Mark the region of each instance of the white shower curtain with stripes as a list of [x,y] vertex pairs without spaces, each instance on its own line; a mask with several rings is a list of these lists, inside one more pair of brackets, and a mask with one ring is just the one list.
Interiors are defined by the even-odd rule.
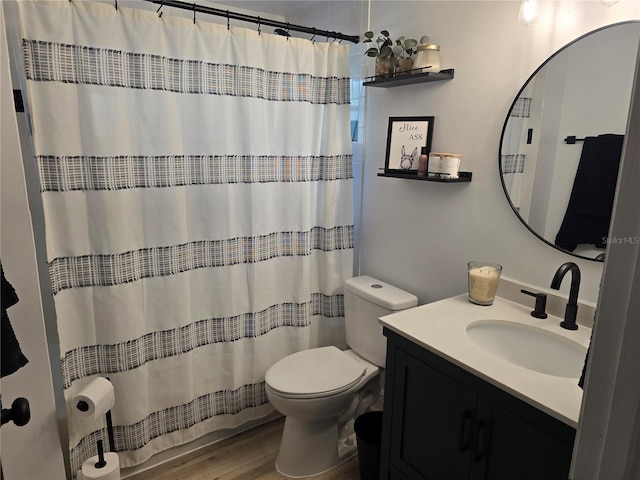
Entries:
[[80,418],[72,412],[71,399],[98,375],[111,379],[117,401],[112,412],[116,447],[123,466],[137,465],[158,452],[220,429],[235,427],[273,412],[264,390],[264,373],[271,364],[293,352],[321,345],[344,345],[342,281],[352,273],[353,229],[348,46],[282,37],[242,28],[174,17],[100,3],[98,2],[20,2],[24,65],[36,157],[45,214],[47,254],[57,316],[64,393],[67,404],[72,471],[96,451],[96,440],[108,441],[104,421]]

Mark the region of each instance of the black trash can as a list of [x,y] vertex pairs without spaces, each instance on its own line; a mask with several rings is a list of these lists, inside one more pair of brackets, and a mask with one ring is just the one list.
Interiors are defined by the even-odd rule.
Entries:
[[383,412],[379,411],[372,411],[364,413],[357,417],[354,424],[354,429],[356,434],[359,466],[361,480],[378,480],[380,475],[380,456],[382,429],[382,418]]

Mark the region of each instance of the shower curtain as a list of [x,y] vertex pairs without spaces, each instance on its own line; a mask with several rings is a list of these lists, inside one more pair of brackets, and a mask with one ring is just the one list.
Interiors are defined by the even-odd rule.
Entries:
[[526,158],[526,140],[528,120],[530,116],[531,98],[524,96],[520,96],[514,103],[509,113],[509,117],[504,130],[500,156],[502,177],[505,187],[509,193],[509,197],[513,206],[518,210],[521,206],[521,202],[522,188]]
[[108,445],[104,419],[88,420],[74,414],[70,400],[97,376],[108,377],[114,385],[116,404],[112,411],[116,450],[124,467],[141,463],[155,453],[220,429],[235,427],[273,412],[264,390],[264,373],[271,364],[293,352],[321,345],[344,345],[342,283],[352,272],[353,229],[348,46],[276,36],[254,30],[175,17],[100,3],[98,2],[20,2],[24,64],[35,151],[45,216],[47,255],[57,317],[64,394],[67,405],[71,467],[74,475],[86,459],[95,454],[98,438]]

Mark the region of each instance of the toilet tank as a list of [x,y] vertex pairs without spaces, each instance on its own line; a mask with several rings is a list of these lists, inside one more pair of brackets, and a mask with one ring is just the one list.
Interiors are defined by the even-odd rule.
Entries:
[[382,326],[378,321],[379,317],[418,305],[416,296],[384,282],[368,276],[361,276],[345,280],[344,291],[346,342],[350,348],[363,358],[381,367],[385,367],[386,353],[386,339],[383,334]]

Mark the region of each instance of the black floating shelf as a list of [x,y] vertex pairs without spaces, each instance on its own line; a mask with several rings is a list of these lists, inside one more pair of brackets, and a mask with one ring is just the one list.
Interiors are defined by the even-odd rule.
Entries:
[[416,174],[411,174],[392,172],[381,172],[376,175],[382,177],[386,177],[406,179],[414,180],[435,182],[446,183],[466,183],[471,182],[472,176],[472,172],[459,171],[459,178],[449,178],[434,176],[419,176]]
[[447,80],[454,79],[454,69],[446,69],[439,72],[424,72],[416,71],[416,73],[395,74],[390,76],[366,77],[363,86],[370,87],[380,87],[384,88],[407,85],[428,82]]

